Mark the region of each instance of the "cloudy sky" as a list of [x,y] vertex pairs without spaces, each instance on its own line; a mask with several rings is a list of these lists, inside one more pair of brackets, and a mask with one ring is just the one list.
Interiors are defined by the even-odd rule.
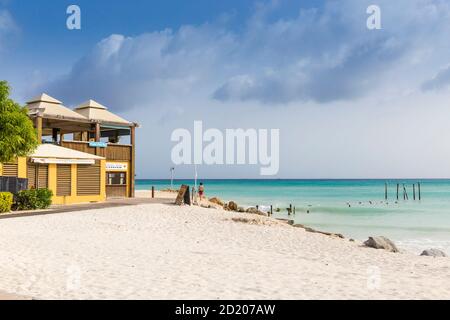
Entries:
[[[138,122],[138,178],[168,178],[171,164],[171,133],[178,128],[193,130],[193,120],[202,120],[204,128],[280,129],[280,170],[276,178],[321,178],[450,177],[450,3],[445,0],[400,0],[246,1],[238,0],[216,1],[203,0],[187,1],[117,1],[95,0],[62,1],[0,0],[0,78],[9,81],[13,88],[13,97],[21,103],[38,93],[45,92],[61,100],[68,106],[74,106],[88,99],[94,99],[130,120]],[[258,166],[204,166],[198,167],[201,178],[260,178]],[[72,3],[81,7],[82,30],[68,30],[66,9]],[[373,4],[381,8],[382,30],[369,30],[366,25],[368,6]],[[176,177],[193,177],[193,166],[177,166]]]

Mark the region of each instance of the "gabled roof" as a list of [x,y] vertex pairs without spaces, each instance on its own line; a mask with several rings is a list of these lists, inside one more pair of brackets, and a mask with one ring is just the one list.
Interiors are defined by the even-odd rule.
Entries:
[[93,100],[89,100],[75,108],[75,112],[83,116],[92,121],[98,121],[105,124],[116,124],[128,126],[133,126],[134,124],[108,111],[108,108]]
[[53,118],[87,122],[87,118],[76,112],[62,105],[62,102],[44,93],[27,102],[26,106],[28,109],[30,114],[38,112],[45,118]]

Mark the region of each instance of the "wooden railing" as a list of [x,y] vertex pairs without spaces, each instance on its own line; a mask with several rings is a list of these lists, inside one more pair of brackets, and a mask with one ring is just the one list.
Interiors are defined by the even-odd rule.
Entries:
[[74,150],[104,157],[108,160],[125,161],[131,161],[131,145],[108,144],[107,148],[100,148],[90,147],[89,142],[73,141],[63,141],[60,146]]

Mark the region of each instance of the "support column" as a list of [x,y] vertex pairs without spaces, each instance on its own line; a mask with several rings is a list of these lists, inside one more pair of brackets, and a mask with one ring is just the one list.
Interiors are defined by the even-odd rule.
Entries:
[[42,142],[42,118],[41,116],[37,116],[35,120],[35,126],[37,131],[37,135],[38,143],[41,144]]
[[135,126],[130,127],[130,138],[131,150],[130,171],[130,195],[133,199],[135,196]]
[[101,138],[100,127],[100,123],[97,122],[95,125],[95,141],[98,142],[99,142]]
[[[96,142],[100,142],[101,137],[101,133],[100,124],[98,121],[95,125],[95,140]],[[96,147],[95,149],[96,155],[100,155],[100,148]]]

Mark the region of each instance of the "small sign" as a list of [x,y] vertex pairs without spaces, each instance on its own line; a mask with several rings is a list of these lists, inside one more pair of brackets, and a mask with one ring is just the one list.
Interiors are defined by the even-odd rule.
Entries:
[[127,171],[128,167],[128,164],[124,163],[114,163],[108,162],[110,163],[106,163],[106,170],[109,171]]
[[93,141],[89,142],[89,146],[91,147],[100,148],[107,148],[107,143],[105,142],[91,142]]
[[189,188],[187,185],[182,185],[179,190],[179,192],[176,199],[175,204],[178,205],[182,205],[185,199],[185,194],[188,192]]

